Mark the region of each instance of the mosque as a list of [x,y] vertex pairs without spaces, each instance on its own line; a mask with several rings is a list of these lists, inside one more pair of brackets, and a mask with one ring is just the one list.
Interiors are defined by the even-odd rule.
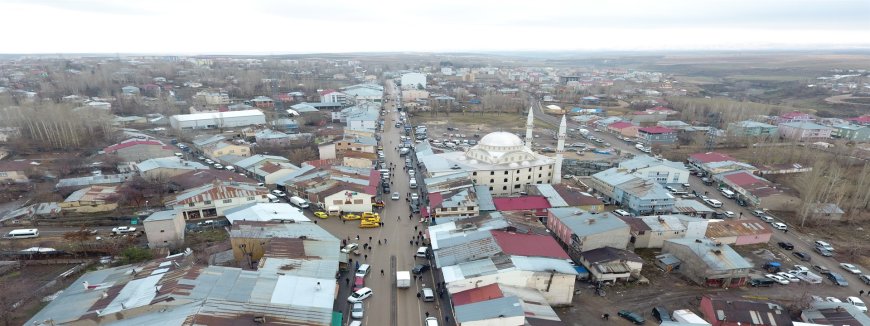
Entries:
[[525,191],[526,185],[533,184],[557,184],[561,182],[561,169],[566,132],[566,121],[563,115],[559,128],[557,150],[554,158],[534,152],[531,148],[533,136],[533,110],[530,109],[527,117],[525,142],[519,137],[513,133],[500,131],[490,133],[481,138],[478,144],[463,152],[459,151],[436,154],[437,158],[421,160],[430,175],[437,174],[438,166],[442,166],[446,163],[452,171],[440,171],[457,173],[463,170],[476,185],[488,185],[493,196],[506,196],[515,195]]

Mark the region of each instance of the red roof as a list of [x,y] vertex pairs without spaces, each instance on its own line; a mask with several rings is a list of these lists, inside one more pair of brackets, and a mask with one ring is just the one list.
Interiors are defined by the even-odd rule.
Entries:
[[675,130],[669,128],[656,126],[655,127],[651,127],[639,128],[638,131],[650,134],[660,134],[673,133],[674,131]]
[[443,201],[443,197],[441,193],[430,193],[428,196],[428,200],[430,204],[429,206],[434,207],[440,207],[440,205]]
[[706,153],[701,153],[693,154],[689,156],[690,159],[701,163],[721,162],[726,161],[737,161],[728,155],[715,152],[708,152]]
[[493,202],[497,210],[502,211],[531,210],[547,209],[551,207],[545,196],[523,196],[521,197],[513,197],[493,198]]
[[455,293],[451,296],[454,306],[459,306],[478,302],[491,300],[503,297],[502,291],[497,283],[492,284],[463,291]]
[[796,111],[793,111],[785,113],[779,116],[782,118],[787,119],[795,119],[793,118],[808,116],[808,114],[802,112]]
[[329,89],[321,91],[320,95],[322,96],[337,92],[336,90],[332,89]]
[[524,234],[501,231],[490,231],[495,240],[504,253],[511,255],[538,257],[544,257],[562,259],[569,259],[568,255],[561,247],[554,238],[548,235]]
[[615,129],[622,129],[631,127],[633,124],[624,121],[621,121],[613,123],[609,125],[608,124],[608,128]]
[[322,159],[318,160],[315,160],[303,162],[305,163],[314,166],[314,167],[323,169],[328,168],[338,163],[339,162],[335,159]]
[[730,181],[734,184],[745,188],[745,187],[760,183],[767,183],[754,175],[748,172],[741,172],[737,173],[730,174],[725,176],[726,179]]
[[166,145],[159,141],[155,140],[128,140],[120,143],[109,146],[103,150],[107,153],[111,153],[121,149],[139,145],[146,145],[163,146],[163,148],[168,150],[172,148]]
[[870,115],[864,115],[857,117],[848,119],[849,121],[853,121],[862,124],[870,124]]
[[675,111],[671,109],[662,106],[658,106],[647,110],[648,111]]

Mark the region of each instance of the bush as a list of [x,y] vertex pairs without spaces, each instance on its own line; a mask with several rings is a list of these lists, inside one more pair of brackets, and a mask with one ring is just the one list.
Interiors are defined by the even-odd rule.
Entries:
[[135,247],[128,247],[121,252],[121,264],[123,265],[136,263],[152,259],[152,254],[150,250],[145,248]]

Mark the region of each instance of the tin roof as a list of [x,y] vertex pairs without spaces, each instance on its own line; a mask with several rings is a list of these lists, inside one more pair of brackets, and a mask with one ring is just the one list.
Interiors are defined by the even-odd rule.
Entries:
[[522,308],[521,301],[516,297],[504,297],[495,299],[458,306],[454,306],[456,321],[460,323],[466,323],[491,319],[495,319],[507,317],[515,317],[524,316],[524,312]]
[[207,184],[181,192],[172,199],[166,202],[167,206],[183,205],[207,201],[212,201],[235,198],[252,197],[264,196],[269,193],[267,188],[245,183],[218,181]]
[[551,207],[545,196],[522,196],[520,197],[509,197],[493,198],[493,201],[498,211],[532,210],[547,209]]
[[572,233],[580,237],[623,228],[629,229],[629,227],[625,222],[611,214],[598,214],[585,212],[576,208],[566,207],[568,208],[553,208],[548,211],[552,216],[558,219],[570,229]]
[[470,289],[452,294],[451,297],[454,306],[459,306],[477,302],[489,300],[504,297],[498,283],[494,283],[488,285]]
[[705,235],[709,238],[720,238],[742,236],[749,236],[767,234],[771,234],[772,230],[767,223],[758,221],[753,219],[734,219],[732,220],[725,220],[708,223],[707,231]]
[[251,203],[228,209],[223,213],[231,224],[233,224],[238,221],[284,221],[307,222],[311,221],[300,209],[286,203]]
[[558,258],[563,259],[569,259],[568,255],[562,248],[554,238],[548,235],[523,234],[501,231],[490,231],[502,252],[511,255]]
[[699,153],[693,154],[689,156],[689,160],[696,161],[700,163],[707,163],[725,161],[736,161],[736,159],[726,154],[719,153],[715,152],[709,152],[705,153]]
[[664,242],[670,242],[685,247],[702,261],[707,264],[708,268],[715,271],[719,271],[737,269],[749,269],[754,266],[747,261],[739,254],[726,244],[719,244],[710,239],[698,239],[680,238],[678,239],[668,239]]

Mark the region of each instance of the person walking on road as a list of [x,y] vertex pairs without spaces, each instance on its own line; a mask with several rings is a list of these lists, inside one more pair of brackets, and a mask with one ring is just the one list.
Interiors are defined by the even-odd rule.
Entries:
[[381,271],[380,270],[382,276],[384,276],[384,271],[382,268]]
[[384,243],[386,246],[387,242],[387,238],[384,239]]
[[367,260],[367,254],[365,254],[364,257],[365,260]]

